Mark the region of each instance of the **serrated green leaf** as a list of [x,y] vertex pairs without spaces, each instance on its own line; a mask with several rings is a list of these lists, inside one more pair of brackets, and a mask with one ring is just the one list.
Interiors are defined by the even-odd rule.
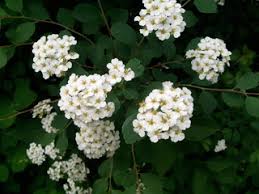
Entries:
[[68,139],[66,134],[66,130],[65,129],[60,132],[62,133],[59,133],[57,138],[56,147],[61,151],[59,152],[63,155],[66,151],[68,146]]
[[136,99],[138,98],[138,93],[135,89],[131,88],[126,88],[128,89],[124,89],[123,92],[124,97],[129,100]]
[[232,107],[237,107],[235,108],[242,107],[244,104],[244,100],[243,96],[239,95],[240,94],[226,93],[222,93],[222,98],[225,103],[229,106]]
[[201,105],[204,112],[208,114],[210,114],[215,110],[217,106],[217,102],[215,98],[211,93],[204,91],[203,91],[199,97],[199,100],[198,100]]
[[194,4],[198,10],[202,13],[216,13],[217,11],[217,5],[215,1],[213,0],[194,0]]
[[103,161],[101,165],[99,166],[98,170],[98,174],[102,177],[108,177],[111,171],[112,166],[113,164],[111,163],[113,163],[112,159],[108,159],[104,161]]
[[0,49],[0,69],[4,67],[7,63],[7,57],[5,51],[2,49]]
[[258,86],[259,84],[258,76],[254,73],[252,72],[248,72],[242,76],[237,82],[237,83],[236,87],[241,89],[242,90],[246,90],[254,88]]
[[113,177],[116,184],[124,187],[125,188],[129,187],[130,186],[135,184],[136,180],[134,174],[133,175],[132,171],[126,170],[117,170],[113,173]]
[[101,178],[103,179],[98,179],[94,182],[93,187],[93,194],[105,194],[107,193],[108,185],[108,179],[106,178]]
[[74,26],[75,22],[74,18],[72,16],[71,18],[72,12],[73,11],[64,8],[60,8],[58,11],[57,17],[57,21],[67,26],[72,27]]
[[33,34],[34,34],[35,30],[35,23],[31,22],[24,22],[26,23],[19,24],[16,29],[12,29],[6,32],[7,37],[9,38],[11,42],[16,43],[21,43],[25,42],[30,39]]
[[111,18],[111,22],[114,23],[120,22],[122,23],[126,23],[128,19],[128,10],[124,9],[117,8],[113,8],[109,10],[108,9],[107,15]]
[[5,0],[6,5],[9,9],[17,12],[21,12],[23,8],[23,0]]
[[25,13],[24,15],[32,17],[38,19],[44,20],[49,19],[49,15],[48,11],[44,6],[43,2],[38,0],[39,1],[25,1],[26,4],[24,5],[25,9],[24,11]]
[[198,21],[198,18],[194,15],[192,11],[187,10],[187,12],[186,10],[184,14],[183,15],[185,23],[186,21],[186,26],[189,28],[194,26]]
[[141,61],[135,58],[131,59],[126,65],[126,68],[130,68],[134,71],[135,75],[135,77],[138,77],[142,75],[144,71],[145,70],[143,65],[141,65]]
[[111,28],[111,32],[114,38],[121,42],[122,42],[128,45],[135,45],[137,40],[135,31],[127,24],[123,23],[114,23]]
[[99,11],[97,7],[90,4],[84,3],[76,5],[74,9],[72,14],[78,21],[88,23],[97,23],[101,21],[101,16]]
[[245,101],[246,109],[249,115],[251,115],[251,116],[259,118],[259,99],[255,97],[247,97]]
[[124,139],[127,144],[131,144],[135,143],[135,142],[140,140],[141,138],[138,134],[134,132],[133,128],[133,124],[132,123],[135,118],[136,118],[136,114],[134,114],[130,116],[124,121],[122,128],[122,132]]

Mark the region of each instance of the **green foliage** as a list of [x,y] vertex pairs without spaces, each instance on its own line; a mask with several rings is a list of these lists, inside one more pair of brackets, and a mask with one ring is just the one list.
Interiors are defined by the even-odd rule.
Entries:
[[[135,194],[140,182],[144,184],[143,194],[171,194],[175,193],[202,194],[259,194],[259,172],[259,84],[257,44],[258,40],[258,6],[252,5],[252,1],[226,1],[223,7],[213,0],[179,0],[185,10],[183,16],[187,26],[179,38],[171,37],[164,41],[159,41],[153,32],[144,38],[139,32],[140,26],[133,19],[143,7],[140,1],[122,0],[78,1],[4,0],[0,2],[0,23],[1,27],[0,48],[0,177],[1,193],[61,194],[63,182],[57,183],[50,180],[46,171],[53,161],[49,157],[42,166],[32,165],[26,154],[26,150],[31,142],[40,143],[43,147],[53,141],[65,160],[73,153],[77,153],[84,161],[90,172],[87,180],[78,186],[93,187],[93,194]],[[114,121],[115,129],[120,132],[120,147],[112,157],[89,160],[78,150],[74,134],[80,130],[59,109],[57,102],[60,97],[59,92],[60,87],[65,84],[72,73],[79,75],[102,74],[108,73],[106,66],[114,57],[122,60],[126,66],[134,71],[136,77],[131,81],[115,85],[113,90],[108,94],[107,101],[115,103],[115,112],[109,120]],[[132,122],[137,116],[139,105],[152,90],[161,88],[164,81],[172,81],[175,87],[185,86],[191,90],[194,101],[194,110],[190,128],[184,130],[185,138],[182,142],[173,143],[170,139],[151,144],[148,137],[141,138],[134,132]],[[32,43],[38,40],[42,35],[54,34],[71,34],[77,39],[77,45],[71,49],[81,56],[73,62],[73,66],[63,77],[44,80],[40,74],[33,71],[31,66],[33,62]],[[225,72],[219,75],[219,82],[214,84],[199,79],[197,73],[192,70],[191,62],[185,58],[185,51],[196,48],[201,38],[207,36],[224,40],[228,49],[232,52],[230,66],[225,66]],[[40,119],[32,119],[31,110],[37,102],[47,98],[53,100],[53,111],[58,112],[51,125],[60,130],[55,134],[46,133],[42,128]],[[225,139],[227,149],[219,153],[213,151],[219,139]]]

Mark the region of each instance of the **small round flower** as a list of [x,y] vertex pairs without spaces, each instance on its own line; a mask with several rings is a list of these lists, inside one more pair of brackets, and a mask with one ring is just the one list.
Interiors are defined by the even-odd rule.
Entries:
[[41,37],[38,41],[33,44],[33,48],[32,52],[34,55],[32,67],[36,73],[40,71],[42,74],[44,79],[48,79],[50,77],[54,75],[58,77],[60,77],[64,75],[66,71],[72,67],[72,63],[69,61],[79,58],[78,54],[70,51],[70,47],[77,44],[77,42],[73,36],[69,36],[65,35],[61,38],[56,34]]
[[184,31],[186,24],[183,19],[182,15],[185,11],[181,6],[176,0],[144,0],[141,2],[143,2],[145,9],[141,9],[139,15],[134,18],[134,20],[138,22],[141,27],[143,27],[140,31],[140,33],[144,35],[142,36],[147,36],[154,31],[155,31],[156,36],[162,41],[168,39],[172,36],[176,38],[180,37],[180,34]]
[[33,112],[32,117],[35,118],[37,117],[41,119],[46,115],[48,115],[51,111],[53,107],[50,105],[51,101],[50,99],[47,99],[40,101],[38,104],[33,107]]
[[161,139],[170,139],[174,142],[182,141],[185,137],[183,131],[190,127],[191,123],[190,118],[192,117],[193,107],[193,99],[191,95],[191,91],[186,88],[174,88],[172,83],[168,81],[169,82],[163,82],[163,87],[161,90],[157,89],[153,90],[145,99],[141,104],[138,111],[137,118],[133,122],[133,129],[139,136],[144,137],[146,134],[152,142],[157,142]]
[[41,144],[37,144],[33,142],[34,143],[30,143],[29,149],[26,150],[27,155],[29,159],[30,159],[33,164],[40,165],[44,162],[46,158],[44,153],[44,149],[42,148]]
[[215,0],[215,1],[218,5],[223,6],[225,5],[225,0]]
[[55,148],[55,146],[54,142],[51,142],[49,145],[45,146],[45,154],[51,158],[53,160],[57,159],[55,158],[60,158],[59,155],[60,152],[59,149]]
[[67,179],[67,183],[64,184],[63,187],[66,194],[92,194],[92,189],[90,188],[84,189],[83,187],[77,186],[75,182],[73,180],[69,179]]
[[42,118],[41,122],[42,126],[43,129],[48,133],[57,133],[58,129],[57,129],[53,127],[52,128],[52,123],[54,119],[54,117],[58,114],[55,112],[48,114],[46,117]]
[[225,66],[225,65],[230,66],[230,62],[229,64],[231,52],[227,50],[226,45],[223,40],[217,39],[213,39],[209,37],[207,37],[203,39],[198,43],[198,47],[194,50],[188,50],[186,53],[186,59],[193,58],[191,62],[192,66],[192,69],[198,73],[201,80],[206,79],[211,82],[214,83],[218,82],[218,78],[220,74],[224,72]]
[[108,157],[111,157],[119,147],[120,144],[119,133],[118,131],[115,131],[115,127],[113,122],[107,121],[93,121],[95,122],[88,123],[86,127],[80,129],[80,132],[76,133],[76,141],[78,145],[78,149],[84,151],[85,156],[90,159],[94,158],[96,159],[101,157],[105,155]]
[[214,149],[214,152],[218,152],[223,151],[226,149],[227,149],[227,148],[226,144],[225,139],[222,139],[218,141],[217,144]]

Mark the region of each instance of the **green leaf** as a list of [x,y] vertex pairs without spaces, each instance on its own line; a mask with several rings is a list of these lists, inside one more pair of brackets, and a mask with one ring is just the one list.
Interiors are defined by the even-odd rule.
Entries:
[[137,40],[135,31],[127,24],[123,23],[114,23],[111,28],[111,32],[114,38],[121,42],[122,42],[128,45],[135,45]]
[[68,139],[66,134],[66,130],[62,130],[58,135],[57,139],[56,146],[60,151],[61,155],[64,155],[65,151],[66,152],[68,145]]
[[1,164],[0,165],[0,182],[4,182],[8,180],[9,174],[9,170],[8,169],[5,165]]
[[22,79],[18,79],[17,81],[16,79],[16,87],[14,95],[14,105],[16,110],[21,110],[27,107],[33,103],[36,99],[37,95],[35,92],[30,89],[30,85],[29,80]]
[[208,114],[212,113],[216,108],[217,106],[217,102],[215,98],[211,93],[204,91],[203,91],[200,96],[198,101],[201,105],[204,112]]
[[241,89],[242,90],[246,90],[254,88],[258,86],[259,84],[258,80],[259,81],[258,77],[255,73],[251,72],[248,72],[242,76],[237,82],[237,83],[236,87]]
[[129,100],[136,99],[138,98],[138,93],[135,89],[131,88],[127,88],[123,90],[123,94],[125,98]]
[[10,158],[8,159],[12,170],[15,173],[20,172],[24,171],[24,170],[27,166],[29,163],[29,159],[28,159],[26,154],[26,150],[22,148],[17,148],[19,149],[15,149],[15,150],[11,155],[10,153]]
[[213,0],[194,0],[194,4],[198,10],[202,13],[217,13],[217,5],[215,1]]
[[126,65],[126,68],[130,68],[134,71],[135,75],[135,77],[137,77],[141,76],[144,72],[145,69],[143,65],[141,65],[141,61],[135,58],[131,59]]
[[199,170],[196,170],[193,176],[192,181],[192,188],[193,194],[207,194],[208,190],[207,192],[207,175],[203,172]]
[[247,113],[248,111],[248,114],[254,117],[255,117],[259,118],[259,99],[255,97],[247,97],[245,102]]
[[235,161],[228,159],[219,158],[217,159],[210,160],[206,162],[208,168],[213,171],[215,172],[219,172],[225,169],[233,166],[234,163],[235,165]]
[[108,9],[107,15],[111,18],[111,22],[114,23],[120,22],[122,23],[126,23],[128,19],[128,10],[124,9],[117,8],[113,8],[109,10]]
[[84,3],[76,5],[72,13],[73,16],[79,21],[85,23],[97,23],[101,21],[101,16],[99,11],[97,7],[90,4]]
[[188,11],[185,11],[184,15],[183,13],[184,20],[186,23],[186,27],[191,28],[189,27],[193,27],[198,21],[198,18],[194,15],[192,11],[186,10]]
[[109,175],[113,164],[111,163],[113,163],[112,159],[108,159],[104,161],[103,161],[101,165],[99,166],[98,170],[98,174],[102,177],[108,177]]
[[9,9],[17,12],[21,12],[23,8],[23,0],[5,0],[6,4],[6,5]]
[[5,49],[0,49],[0,69],[4,67],[7,63],[7,56],[4,50]]
[[25,42],[30,39],[33,34],[34,34],[35,30],[35,23],[31,22],[24,22],[26,23],[19,24],[16,29],[12,29],[6,32],[7,37],[9,38],[11,42],[16,43],[21,43]]
[[244,104],[244,100],[243,96],[239,95],[240,94],[226,93],[222,93],[222,98],[223,100],[228,106],[233,107],[234,107],[238,108],[243,106]]
[[208,137],[212,135],[217,132],[220,128],[216,122],[214,120],[206,118],[202,118],[204,119],[194,120],[193,119],[192,124],[190,128],[185,131],[186,139],[188,139],[192,141],[199,141]]
[[45,8],[43,3],[41,2],[43,1],[25,1],[25,3],[26,3],[24,7],[25,7],[25,11],[24,9],[25,14],[24,15],[32,17],[38,19],[44,20],[49,19],[49,14],[47,9]]
[[8,98],[4,96],[0,96],[0,124],[0,128],[7,128],[11,126],[15,121],[16,116],[13,116],[16,112],[12,103]]
[[160,81],[172,81],[174,84],[177,80],[177,78],[175,74],[171,73],[164,72],[163,70],[159,68],[154,68],[156,69],[152,69],[152,73],[155,79],[155,80]]
[[63,114],[57,114],[54,118],[53,123],[52,121],[52,126],[55,128],[62,130],[66,127],[69,121]]
[[73,11],[64,8],[60,8],[58,11],[57,17],[57,21],[67,26],[72,27],[74,26],[75,22],[74,18],[72,16],[71,18],[72,12]]
[[138,134],[134,132],[133,128],[133,124],[132,123],[135,118],[136,118],[136,114],[134,114],[130,116],[124,121],[122,128],[122,132],[124,139],[127,144],[131,144],[135,143],[135,142],[140,140],[141,138]]
[[142,175],[141,174],[141,178],[145,186],[145,189],[143,190],[143,194],[161,194],[163,193],[162,184],[161,178],[153,174],[147,173]]
[[163,55],[164,54],[167,58],[167,60],[170,60],[174,58],[176,54],[176,48],[174,44],[174,39],[172,38],[169,39],[162,42]]
[[188,44],[186,48],[186,51],[193,49],[196,49],[198,45],[199,41],[200,43],[201,37],[197,37],[197,38],[192,39]]
[[113,177],[116,184],[124,187],[125,188],[126,188],[130,186],[135,184],[136,180],[136,179],[133,173],[131,172],[133,171],[125,170],[115,170],[113,174]]
[[103,194],[107,193],[108,185],[108,179],[106,178],[101,178],[103,179],[98,179],[94,182],[93,187],[93,194]]

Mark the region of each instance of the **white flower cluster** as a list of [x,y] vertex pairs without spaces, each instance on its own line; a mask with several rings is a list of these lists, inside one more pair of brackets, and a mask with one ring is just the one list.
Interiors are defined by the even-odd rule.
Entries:
[[125,66],[122,62],[117,59],[113,59],[107,66],[109,69],[109,74],[99,75],[100,74],[95,74],[87,76],[84,75],[80,76],[73,74],[70,77],[67,85],[61,87],[60,92],[61,98],[58,103],[60,110],[64,111],[67,119],[73,119],[75,125],[81,128],[85,128],[87,123],[98,120],[108,117],[111,117],[115,109],[115,106],[113,102],[106,102],[107,94],[112,90],[112,86],[123,80],[128,81],[134,78],[134,72],[129,68],[125,68]]
[[193,99],[191,95],[191,91],[186,88],[174,88],[173,83],[169,82],[163,82],[163,89],[160,90],[158,89],[153,90],[146,98],[138,110],[137,118],[133,122],[134,131],[139,134],[139,136],[143,137],[147,134],[152,142],[156,142],[161,139],[167,139],[171,138],[171,141],[175,142],[182,141],[185,137],[183,131],[188,128],[189,128],[191,123],[190,118],[192,117],[193,107]]
[[222,139],[218,141],[217,144],[214,149],[214,152],[219,152],[224,150],[227,148],[226,144],[225,139]]
[[69,160],[57,161],[54,162],[47,172],[49,175],[50,179],[55,180],[53,181],[58,181],[66,176],[70,179],[76,182],[81,182],[85,180],[86,180],[87,175],[90,172],[88,168],[86,168],[85,164],[84,164],[82,159],[75,154],[72,154]]
[[86,156],[86,157],[91,159],[94,158],[96,159],[101,157],[105,155],[108,157],[112,156],[119,147],[120,143],[119,133],[117,130],[115,133],[115,127],[113,122],[100,120],[100,121],[91,122],[87,124],[85,128],[80,128],[80,132],[76,133],[76,141],[78,145],[78,149],[83,151]]
[[74,181],[70,179],[67,179],[67,183],[64,184],[63,187],[66,194],[92,194],[92,189],[90,188],[85,189],[81,187],[77,186],[76,185]]
[[45,116],[47,117],[42,118],[41,122],[42,126],[43,129],[48,133],[57,133],[58,129],[53,127],[52,128],[52,123],[54,119],[54,117],[58,114],[55,112],[53,112],[47,115]]
[[198,73],[201,80],[206,79],[211,82],[215,84],[218,80],[219,74],[224,72],[225,65],[229,66],[231,64],[229,64],[231,52],[227,50],[226,45],[223,40],[217,38],[215,39],[209,38],[211,37],[207,37],[203,39],[198,43],[198,48],[194,50],[190,50],[186,52],[186,58],[195,58],[191,61],[192,67],[192,69]]
[[37,117],[41,119],[46,115],[48,115],[51,111],[53,107],[50,105],[51,101],[50,99],[46,99],[41,101],[36,105],[34,106],[33,111],[32,117],[35,118]]
[[26,151],[28,157],[31,161],[34,164],[41,165],[46,159],[46,155],[50,157],[50,158],[54,160],[61,156],[58,156],[59,152],[59,149],[55,148],[54,142],[52,142],[48,145],[44,149],[41,144],[37,144],[33,142],[33,143],[30,144],[28,149]]
[[72,67],[72,63],[70,61],[71,59],[75,59],[80,58],[78,54],[74,52],[70,52],[70,47],[77,44],[77,42],[73,36],[70,36],[64,35],[61,39],[58,34],[54,34],[50,35],[41,37],[38,41],[33,44],[33,48],[32,52],[34,55],[33,61],[32,68],[37,72],[41,71],[42,74],[44,79],[47,79],[55,74],[58,78],[59,77],[63,76],[66,71]]
[[46,100],[41,101],[36,105],[35,105],[33,109],[33,113],[32,117],[34,118],[37,117],[41,119],[42,128],[48,133],[57,133],[59,129],[52,127],[52,123],[54,119],[57,114],[56,112],[52,112],[51,114],[51,110],[54,108],[50,105],[51,101],[50,99],[46,99]]
[[181,32],[183,32],[185,28],[186,24],[184,20],[182,15],[185,11],[181,6],[176,0],[142,0],[143,3],[145,8],[140,11],[139,16],[136,16],[134,20],[140,23],[138,24],[144,28],[140,29],[140,33],[144,35],[145,36],[147,36],[154,31],[159,40],[164,40],[169,39],[172,34],[174,38],[176,38],[180,37]]

